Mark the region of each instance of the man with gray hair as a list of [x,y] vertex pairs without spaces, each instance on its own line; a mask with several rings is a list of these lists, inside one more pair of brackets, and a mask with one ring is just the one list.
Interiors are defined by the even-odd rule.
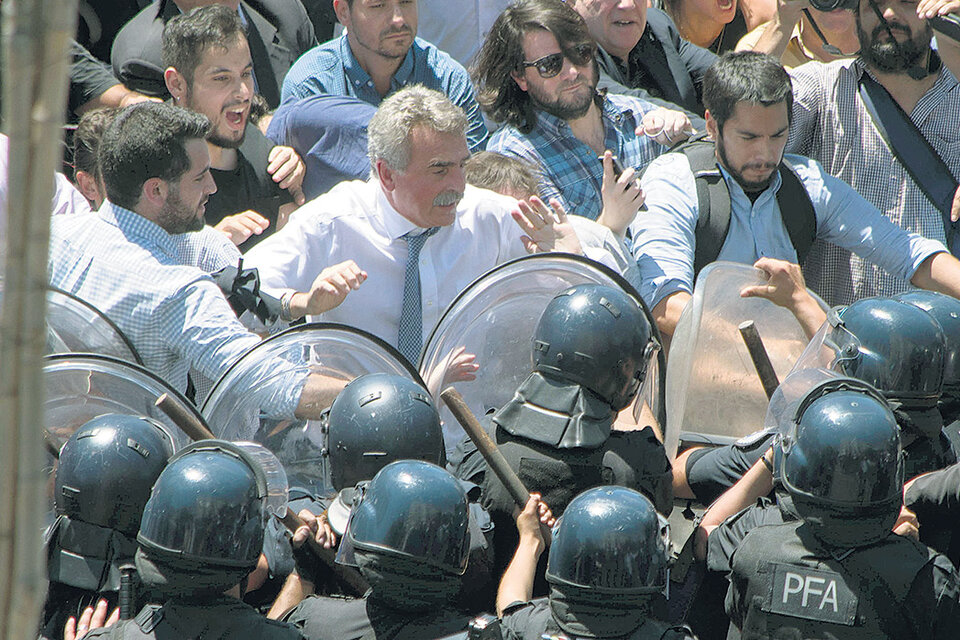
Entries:
[[473,279],[499,264],[529,252],[552,251],[581,254],[581,245],[562,210],[552,210],[537,198],[520,201],[465,184],[464,165],[469,157],[466,135],[468,121],[462,110],[441,93],[416,85],[402,89],[383,101],[368,127],[368,149],[371,162],[370,180],[344,182],[294,212],[286,227],[246,254],[245,265],[258,267],[263,289],[281,298],[289,319],[318,314],[307,292],[324,266],[351,259],[356,262],[358,275],[370,277],[361,288],[359,278],[344,278],[338,284],[343,292],[350,292],[338,309],[323,313],[321,320],[339,322],[364,329],[394,345],[416,365],[424,338],[437,323],[443,310]]

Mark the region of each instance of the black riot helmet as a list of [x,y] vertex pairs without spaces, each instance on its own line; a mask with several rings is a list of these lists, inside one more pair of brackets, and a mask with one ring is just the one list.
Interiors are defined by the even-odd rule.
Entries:
[[358,482],[371,479],[382,468],[391,462],[403,459],[417,459],[444,466],[446,462],[443,436],[438,412],[427,391],[414,381],[401,376],[381,373],[360,376],[349,383],[338,395],[324,418],[325,438],[325,454],[329,457],[332,486],[338,491],[355,486]]
[[897,295],[895,299],[915,306],[923,310],[933,317],[940,325],[944,333],[946,347],[944,359],[943,392],[955,395],[960,394],[960,300],[947,295],[931,291],[917,289]]
[[832,328],[828,339],[836,350],[836,359],[832,368],[840,373],[860,379],[875,387],[889,400],[895,400],[908,409],[934,408],[941,393],[944,367],[945,338],[941,327],[932,317],[915,306],[889,298],[867,298],[830,312],[828,320]]
[[826,382],[814,388],[803,398],[789,424],[782,425],[775,464],[778,477],[791,497],[796,511],[811,527],[817,537],[836,547],[849,548],[872,544],[890,533],[902,506],[903,462],[899,426],[883,395],[862,381],[847,378]]
[[118,414],[106,414],[90,420],[73,433],[61,449],[55,480],[55,502],[57,513],[76,520],[116,530],[131,537],[137,533],[144,507],[150,495],[150,490],[174,451],[172,439],[162,426],[150,418]]
[[394,462],[382,468],[363,489],[353,508],[347,531],[336,560],[344,564],[354,564],[353,550],[364,551],[384,557],[417,562],[439,570],[448,575],[462,575],[466,569],[469,547],[467,496],[459,481],[444,469],[423,461],[408,460]]
[[616,411],[628,406],[640,388],[650,361],[660,347],[654,336],[652,327],[640,305],[621,289],[597,284],[581,284],[568,289],[555,297],[547,306],[541,316],[533,336],[534,369],[542,374],[581,385],[598,395]]
[[546,578],[551,584],[610,594],[650,594],[662,591],[667,583],[668,556],[667,525],[660,517],[652,503],[641,493],[625,487],[607,486],[587,490],[572,500],[555,528],[548,558]]
[[225,583],[228,588],[255,567],[261,551],[268,510],[269,489],[266,475],[259,462],[242,447],[230,442],[215,440],[205,440],[189,445],[172,458],[156,482],[143,514],[138,541],[142,550],[168,565],[187,571],[197,566],[238,572],[237,580],[229,580]]

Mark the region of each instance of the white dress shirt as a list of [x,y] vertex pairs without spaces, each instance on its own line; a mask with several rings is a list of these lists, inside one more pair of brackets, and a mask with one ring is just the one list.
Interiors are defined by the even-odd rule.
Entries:
[[[323,268],[351,259],[368,274],[368,279],[356,290],[349,293],[342,305],[311,319],[348,324],[372,333],[392,345],[397,343],[408,249],[402,236],[417,227],[393,208],[385,197],[378,180],[344,182],[294,212],[285,227],[250,250],[245,256],[245,266],[259,269],[262,289],[277,297],[288,291],[309,291],[314,280]],[[467,185],[454,222],[440,230],[425,242],[420,254],[420,275],[422,302],[422,327],[424,343],[445,309],[463,289],[475,279],[497,265],[527,254],[520,238],[524,234],[509,213],[517,206],[513,198]],[[593,257],[602,257],[608,254],[590,252]]]

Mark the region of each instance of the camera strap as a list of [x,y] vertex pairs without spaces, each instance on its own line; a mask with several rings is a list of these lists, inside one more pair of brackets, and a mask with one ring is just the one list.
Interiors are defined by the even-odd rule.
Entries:
[[893,154],[927,198],[941,214],[948,248],[952,243],[955,232],[955,225],[950,218],[953,197],[958,185],[950,170],[916,125],[890,95],[865,69],[859,79],[859,95],[877,130]]

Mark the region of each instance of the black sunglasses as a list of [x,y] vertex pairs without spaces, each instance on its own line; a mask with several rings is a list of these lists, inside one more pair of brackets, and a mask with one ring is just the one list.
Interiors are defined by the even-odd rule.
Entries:
[[552,78],[559,74],[563,66],[563,61],[565,57],[570,60],[572,64],[579,66],[584,66],[592,60],[595,50],[593,46],[589,44],[581,44],[563,52],[553,53],[531,62],[523,61],[522,68],[535,67],[540,76],[545,79]]

